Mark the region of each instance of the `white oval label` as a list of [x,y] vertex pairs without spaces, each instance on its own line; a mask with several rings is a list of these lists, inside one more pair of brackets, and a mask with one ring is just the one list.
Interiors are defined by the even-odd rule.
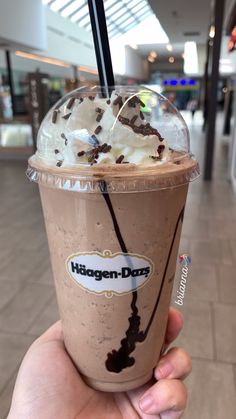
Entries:
[[102,253],[96,252],[85,252],[72,255],[67,259],[66,264],[67,269],[72,278],[83,288],[93,293],[100,294],[104,294],[108,297],[112,297],[113,294],[120,295],[129,293],[143,286],[150,278],[153,272],[154,266],[153,262],[149,259],[147,257],[131,253],[118,253],[112,254],[108,249]]

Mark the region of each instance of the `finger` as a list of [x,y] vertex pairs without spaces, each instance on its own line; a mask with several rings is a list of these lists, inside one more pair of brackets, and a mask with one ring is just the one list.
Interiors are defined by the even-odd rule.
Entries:
[[166,355],[161,358],[154,372],[154,377],[158,380],[166,378],[171,379],[182,379],[186,378],[189,373],[191,372],[192,368],[192,363],[191,359],[186,351],[181,348],[174,347],[169,350]]
[[183,317],[181,313],[177,310],[171,307],[170,307],[169,311],[167,328],[165,338],[165,344],[164,342],[165,349],[169,344],[176,339],[181,330],[183,326]]
[[33,346],[51,341],[59,341],[60,343],[64,343],[64,341],[62,327],[61,321],[58,321],[55,323],[45,332],[37,339],[35,341],[32,345]]
[[174,380],[165,379],[158,382],[151,387],[144,395],[140,400],[139,403],[141,410],[146,414],[163,414],[163,419],[165,411],[168,415],[171,412],[175,412],[177,416],[179,414],[185,409],[187,402],[187,391],[185,385],[179,380]]

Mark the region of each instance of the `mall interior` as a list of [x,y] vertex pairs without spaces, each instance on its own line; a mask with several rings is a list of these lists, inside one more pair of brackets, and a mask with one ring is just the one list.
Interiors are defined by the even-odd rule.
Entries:
[[[182,305],[175,303],[181,277],[181,266],[178,262],[171,304],[184,314],[184,328],[175,343],[189,352],[193,362],[193,371],[186,381],[189,396],[188,405],[183,417],[187,419],[232,419],[236,417],[236,128],[235,117],[236,108],[236,2],[231,0],[199,0],[195,2],[184,0],[104,0],[105,15],[116,85],[143,85],[168,98],[183,116],[189,128],[192,152],[199,162],[201,175],[190,185],[180,245],[179,254],[188,254],[191,258]],[[59,318],[42,210],[37,185],[26,178],[27,160],[35,151],[38,128],[47,111],[65,94],[84,85],[92,87],[100,83],[88,4],[87,0],[0,0],[0,266],[0,418],[5,419],[8,414],[17,371],[24,355],[31,343]]]

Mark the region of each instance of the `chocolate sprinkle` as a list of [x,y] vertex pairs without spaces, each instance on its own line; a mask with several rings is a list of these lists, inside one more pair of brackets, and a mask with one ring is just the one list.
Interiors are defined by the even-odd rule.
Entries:
[[94,152],[100,153],[98,152],[106,153],[110,151],[112,147],[106,143],[101,144],[103,145],[96,147],[98,148],[93,149],[96,151]]
[[119,114],[118,118],[121,123],[126,125],[130,125],[130,120],[127,118],[120,115]]
[[58,161],[56,164],[57,167],[61,167],[63,162],[64,161]]
[[75,101],[75,97],[71,97],[68,102],[66,107],[67,109],[71,109]]
[[141,107],[145,107],[144,101],[143,103],[137,96],[133,96],[133,98],[132,96],[128,102],[128,106],[131,107],[136,107],[136,103],[137,104],[141,105]]
[[95,130],[94,132],[96,135],[99,134],[102,129],[101,125],[98,125]]
[[96,107],[95,110],[96,112],[101,113],[102,111],[102,109],[98,107]]
[[117,158],[116,163],[119,164],[123,161],[124,157],[124,155],[121,155]]
[[138,117],[139,116],[135,115],[131,118],[130,123],[133,125],[134,124]]
[[54,123],[55,124],[57,120],[57,115],[58,117],[59,110],[55,109],[54,110],[52,116],[52,123]]
[[83,151],[78,152],[77,155],[79,157],[83,156],[85,153],[85,151],[81,150]]
[[112,148],[111,145],[107,145],[103,150],[103,151],[101,152],[106,153],[110,152],[111,148]]
[[99,122],[100,122],[103,116],[103,113],[99,113],[96,118],[96,121]]
[[111,149],[112,147],[106,143],[103,143],[103,144],[96,147],[91,150],[87,151],[86,153],[88,157],[88,161],[90,162],[94,159],[97,159],[99,155],[99,153],[108,153]]
[[54,150],[55,154],[58,154],[60,152],[58,151],[60,150],[56,149]]
[[65,115],[61,117],[66,120],[70,118],[68,117],[70,117],[72,113],[70,113],[72,112],[68,113]]
[[145,119],[142,111],[140,111],[140,117],[143,121]]
[[142,124],[139,126],[132,125],[128,118],[123,117],[120,115],[119,114],[118,119],[122,124],[127,125],[132,128],[135,133],[141,134],[147,136],[151,135],[155,135],[158,137],[159,141],[163,141],[164,139],[160,134],[157,129],[154,128],[148,123],[144,125],[145,124]]
[[128,106],[134,108],[136,107],[136,101],[132,99],[134,99],[135,98],[131,98],[128,102]]
[[100,152],[104,152],[102,151],[105,150],[107,146],[107,143],[103,143],[100,147]]
[[93,96],[88,96],[88,98],[92,101],[96,98]]
[[68,140],[63,132],[62,134],[61,132],[61,139],[62,137],[65,141],[65,145],[69,144],[68,143]]
[[118,96],[117,97],[113,102],[113,104],[114,106],[119,105],[121,107],[123,104],[122,98],[120,95]]
[[111,103],[110,99],[105,102],[109,105]]

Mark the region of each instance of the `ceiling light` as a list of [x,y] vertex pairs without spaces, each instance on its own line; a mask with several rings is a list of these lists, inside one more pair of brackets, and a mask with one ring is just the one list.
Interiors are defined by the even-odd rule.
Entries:
[[175,60],[173,56],[170,56],[168,60],[169,62],[169,63],[173,64]]
[[211,24],[209,32],[209,36],[212,40],[215,36],[215,27],[216,26],[212,25]]
[[196,42],[190,41],[191,42],[186,42],[184,48],[184,70],[185,74],[197,74],[198,72],[198,58]]
[[21,51],[16,51],[15,54],[17,56],[42,62],[49,64],[55,65],[67,68],[71,67],[71,66],[63,61],[47,57],[40,56],[35,54],[32,54]]
[[173,48],[171,44],[169,42],[166,46],[166,49],[170,52],[174,51],[173,50]]
[[155,59],[156,57],[157,59],[157,53],[155,51],[151,51],[149,55]]
[[150,63],[154,63],[155,59],[155,58],[149,55],[147,59]]
[[84,72],[92,74],[96,74],[96,75],[98,74],[98,70],[96,69],[90,68],[92,67],[82,66],[78,66],[77,68],[79,72]]

